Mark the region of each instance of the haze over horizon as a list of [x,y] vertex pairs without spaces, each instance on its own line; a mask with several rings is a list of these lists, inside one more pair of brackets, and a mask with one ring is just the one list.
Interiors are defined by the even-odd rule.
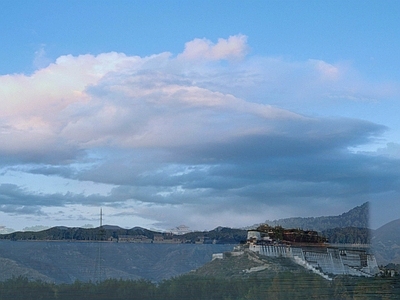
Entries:
[[98,223],[99,207],[105,212],[104,223],[130,228],[136,226],[165,229],[184,224],[195,230],[213,229],[218,226],[241,227],[279,218],[339,215],[367,201],[371,202],[371,227],[376,228],[399,217],[400,205],[400,72],[400,28],[398,24],[400,5],[397,1],[306,1],[253,1],[208,2],[200,1],[78,1],[58,2],[17,0],[0,2],[0,39],[3,45],[0,50],[0,225],[17,230],[34,226],[80,226]]

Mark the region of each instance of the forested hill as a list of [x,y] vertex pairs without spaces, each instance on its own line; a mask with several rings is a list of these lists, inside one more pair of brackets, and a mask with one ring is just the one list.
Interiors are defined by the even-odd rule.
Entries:
[[118,236],[126,235],[147,237],[153,239],[155,232],[143,228],[137,227],[130,229],[125,229],[115,226],[109,226],[105,225],[104,227],[90,228],[67,227],[61,226],[54,227],[41,231],[35,232],[31,231],[15,232],[7,234],[1,234],[0,239],[13,240],[66,240],[89,241],[100,241],[107,240],[111,238],[118,238]]
[[326,238],[329,243],[336,244],[371,244],[371,233],[370,229],[366,228],[352,227],[346,227],[344,228],[337,228],[324,230],[321,234]]
[[355,207],[349,211],[338,216],[307,217],[306,218],[298,217],[288,218],[271,221],[268,220],[264,222],[271,226],[281,226],[284,228],[299,228],[305,230],[313,230],[322,232],[329,229],[338,228],[354,227],[359,228],[369,228],[369,203],[367,202],[359,206]]
[[162,233],[153,231],[139,227],[135,227],[131,229],[124,229],[117,226],[104,225],[106,226],[88,229],[86,228],[54,227],[49,229],[37,232],[16,232],[8,234],[1,234],[0,239],[11,240],[63,240],[86,241],[121,241],[122,236],[126,241],[144,243],[150,243],[154,241],[155,237],[158,237],[158,242],[171,243],[206,243],[229,244],[238,244],[246,239],[247,233],[245,230],[222,227],[215,228],[214,230],[201,232],[192,232],[182,235],[176,235],[166,232]]

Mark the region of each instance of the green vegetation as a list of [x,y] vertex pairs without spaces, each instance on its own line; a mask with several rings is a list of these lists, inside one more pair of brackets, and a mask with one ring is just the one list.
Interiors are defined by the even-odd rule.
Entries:
[[219,299],[223,300],[246,299],[260,300],[267,299],[398,299],[400,292],[400,281],[396,278],[367,278],[339,277],[331,282],[325,280],[311,273],[295,274],[287,272],[277,274],[270,278],[254,276],[244,279],[228,279],[190,275],[186,275],[164,281],[158,284],[143,280],[129,281],[111,279],[98,283],[86,283],[78,281],[72,284],[62,284],[58,285],[37,281],[31,282],[21,276],[0,283],[0,300],[6,299],[43,300],[50,299],[54,300],[61,299],[114,299],[118,300],[129,299],[153,299],[157,300],[174,299],[208,300]]
[[[88,241],[105,241],[111,238],[117,239],[120,236],[130,236],[134,237],[139,236],[145,237],[149,239],[153,239],[155,234],[160,234],[143,228],[123,229],[108,229],[92,228],[90,229],[80,228],[54,227],[52,228],[38,232],[16,232],[9,234],[0,235],[0,239],[15,240],[65,240]],[[198,232],[193,232],[178,236],[165,233],[162,234],[166,239],[171,238],[176,238],[180,239],[185,243],[195,243],[201,240],[205,243],[234,244],[240,243],[246,240],[247,234],[245,230],[220,227],[210,231]],[[363,228],[348,227],[346,228],[339,228],[324,230],[321,235],[328,238],[328,241],[334,243],[369,243],[369,229]],[[314,240],[315,236],[311,235],[312,231],[303,231],[298,229],[286,230],[280,226],[272,227],[265,224],[258,227],[258,230],[265,232],[273,230],[275,235],[271,236],[281,240],[289,240],[293,237],[297,242]],[[315,242],[323,242],[322,238]],[[292,236],[288,236],[289,232]]]
[[121,235],[141,236],[145,236],[152,239],[154,236],[155,232],[142,228],[124,229],[120,228],[116,229],[92,228],[80,228],[58,227],[54,227],[49,229],[37,232],[15,232],[13,233],[0,235],[0,239],[15,240],[65,240],[88,241],[102,241],[107,240],[111,238],[116,238]]
[[233,279],[237,278],[242,279],[253,277],[255,272],[250,272],[251,269],[258,269],[256,273],[258,277],[271,278],[277,274],[283,272],[304,273],[304,268],[289,259],[281,257],[270,257],[262,256],[250,251],[245,251],[240,255],[235,255],[231,252],[224,252],[224,259],[216,259],[202,266],[190,274],[201,276],[228,279]]
[[182,243],[195,243],[200,241],[206,243],[231,244],[236,244],[246,240],[247,234],[246,230],[228,228],[224,227],[219,227],[211,231],[197,232],[192,232],[182,235],[174,235],[170,233],[160,233],[138,227],[130,229],[115,228],[111,229],[105,228],[80,228],[54,227],[49,229],[37,232],[16,232],[8,234],[0,234],[0,239],[11,240],[30,240],[35,241],[42,240],[63,240],[86,241],[105,241],[113,239],[117,239],[121,236],[140,237],[144,237],[153,240],[155,235],[162,235],[166,239],[170,239],[174,238],[182,241]]
[[246,241],[247,235],[247,230],[229,228],[225,227],[218,227],[213,230],[201,232],[193,232],[182,235],[186,240],[195,242],[199,237],[204,237],[206,243],[209,242],[209,243],[214,242],[221,244],[237,244]]
[[323,236],[326,237],[329,243],[334,243],[357,244],[370,244],[371,241],[370,236],[370,229],[366,228],[348,227],[344,228],[337,228],[324,230],[322,233]]

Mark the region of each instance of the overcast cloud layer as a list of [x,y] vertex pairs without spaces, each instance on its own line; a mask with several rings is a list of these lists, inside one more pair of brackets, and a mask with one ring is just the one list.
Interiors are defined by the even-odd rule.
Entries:
[[[339,214],[369,200],[379,210],[380,202],[397,210],[400,188],[399,144],[385,145],[384,134],[391,129],[387,126],[346,114],[331,116],[326,113],[325,107],[350,105],[362,109],[382,100],[399,97],[399,90],[394,83],[376,83],[364,80],[351,65],[318,60],[292,61],[279,57],[255,57],[249,55],[250,49],[245,35],[236,35],[213,42],[206,39],[195,39],[185,44],[181,53],[176,55],[167,52],[141,57],[112,52],[98,55],[63,56],[30,74],[11,74],[0,77],[0,161],[2,176],[0,187],[0,211],[11,218],[22,216],[32,221],[27,225],[81,225],[95,221],[98,210],[102,205],[107,222],[129,227],[139,226],[167,228],[185,224],[194,229],[210,229],[220,225],[237,227],[287,216],[311,216]],[[373,221],[378,225],[395,216],[389,212]],[[378,143],[384,144],[373,151],[359,150]]]

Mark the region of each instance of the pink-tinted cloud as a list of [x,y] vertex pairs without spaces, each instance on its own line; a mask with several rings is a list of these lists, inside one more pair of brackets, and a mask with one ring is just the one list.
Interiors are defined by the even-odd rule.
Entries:
[[186,43],[185,46],[184,52],[177,57],[180,58],[190,60],[227,60],[238,59],[242,58],[246,55],[248,51],[247,40],[247,36],[243,35],[235,35],[231,36],[227,39],[220,38],[216,44],[213,43],[209,40],[204,38],[199,40],[198,38]]
[[[318,60],[292,61],[281,58],[243,56],[247,50],[246,37],[238,35],[212,43],[206,40],[197,40],[187,43],[183,53],[175,57],[167,52],[146,57],[129,56],[114,52],[97,55],[62,56],[53,63],[29,75],[19,74],[0,76],[0,165],[31,172],[31,176],[43,176],[78,182],[90,182],[113,187],[112,191],[100,196],[91,191],[88,196],[72,186],[68,194],[34,193],[38,186],[31,180],[31,190],[25,189],[12,202],[34,206],[33,201],[46,201],[48,207],[80,204],[84,206],[100,203],[115,207],[131,204],[132,209],[153,222],[174,222],[173,206],[187,207],[188,218],[198,218],[199,204],[205,204],[202,208],[217,211],[232,204],[238,209],[225,215],[241,216],[249,203],[263,204],[275,208],[304,200],[333,198],[337,201],[348,201],[359,204],[367,189],[365,182],[382,180],[370,171],[369,166],[386,166],[377,173],[388,173],[385,185],[375,186],[374,194],[396,186],[398,165],[393,164],[393,172],[386,167],[389,158],[372,158],[368,154],[359,157],[346,149],[374,141],[387,127],[363,120],[316,117],[327,102],[338,96],[343,103],[357,103],[347,99],[363,94],[384,102],[385,95],[396,95],[397,91],[391,84],[370,84],[354,72],[350,66]],[[171,205],[171,216],[154,216],[136,210],[136,203],[165,212],[165,204]],[[3,202],[11,205],[7,192],[22,191],[18,186],[12,189],[5,185]],[[307,115],[299,114],[293,107],[309,107],[313,114]],[[241,223],[246,223],[254,213],[248,211]],[[219,60],[243,58],[228,64]],[[8,210],[19,210],[16,206],[7,206]],[[32,207],[31,213],[38,213],[37,207]],[[360,175],[368,178],[360,183]]]

